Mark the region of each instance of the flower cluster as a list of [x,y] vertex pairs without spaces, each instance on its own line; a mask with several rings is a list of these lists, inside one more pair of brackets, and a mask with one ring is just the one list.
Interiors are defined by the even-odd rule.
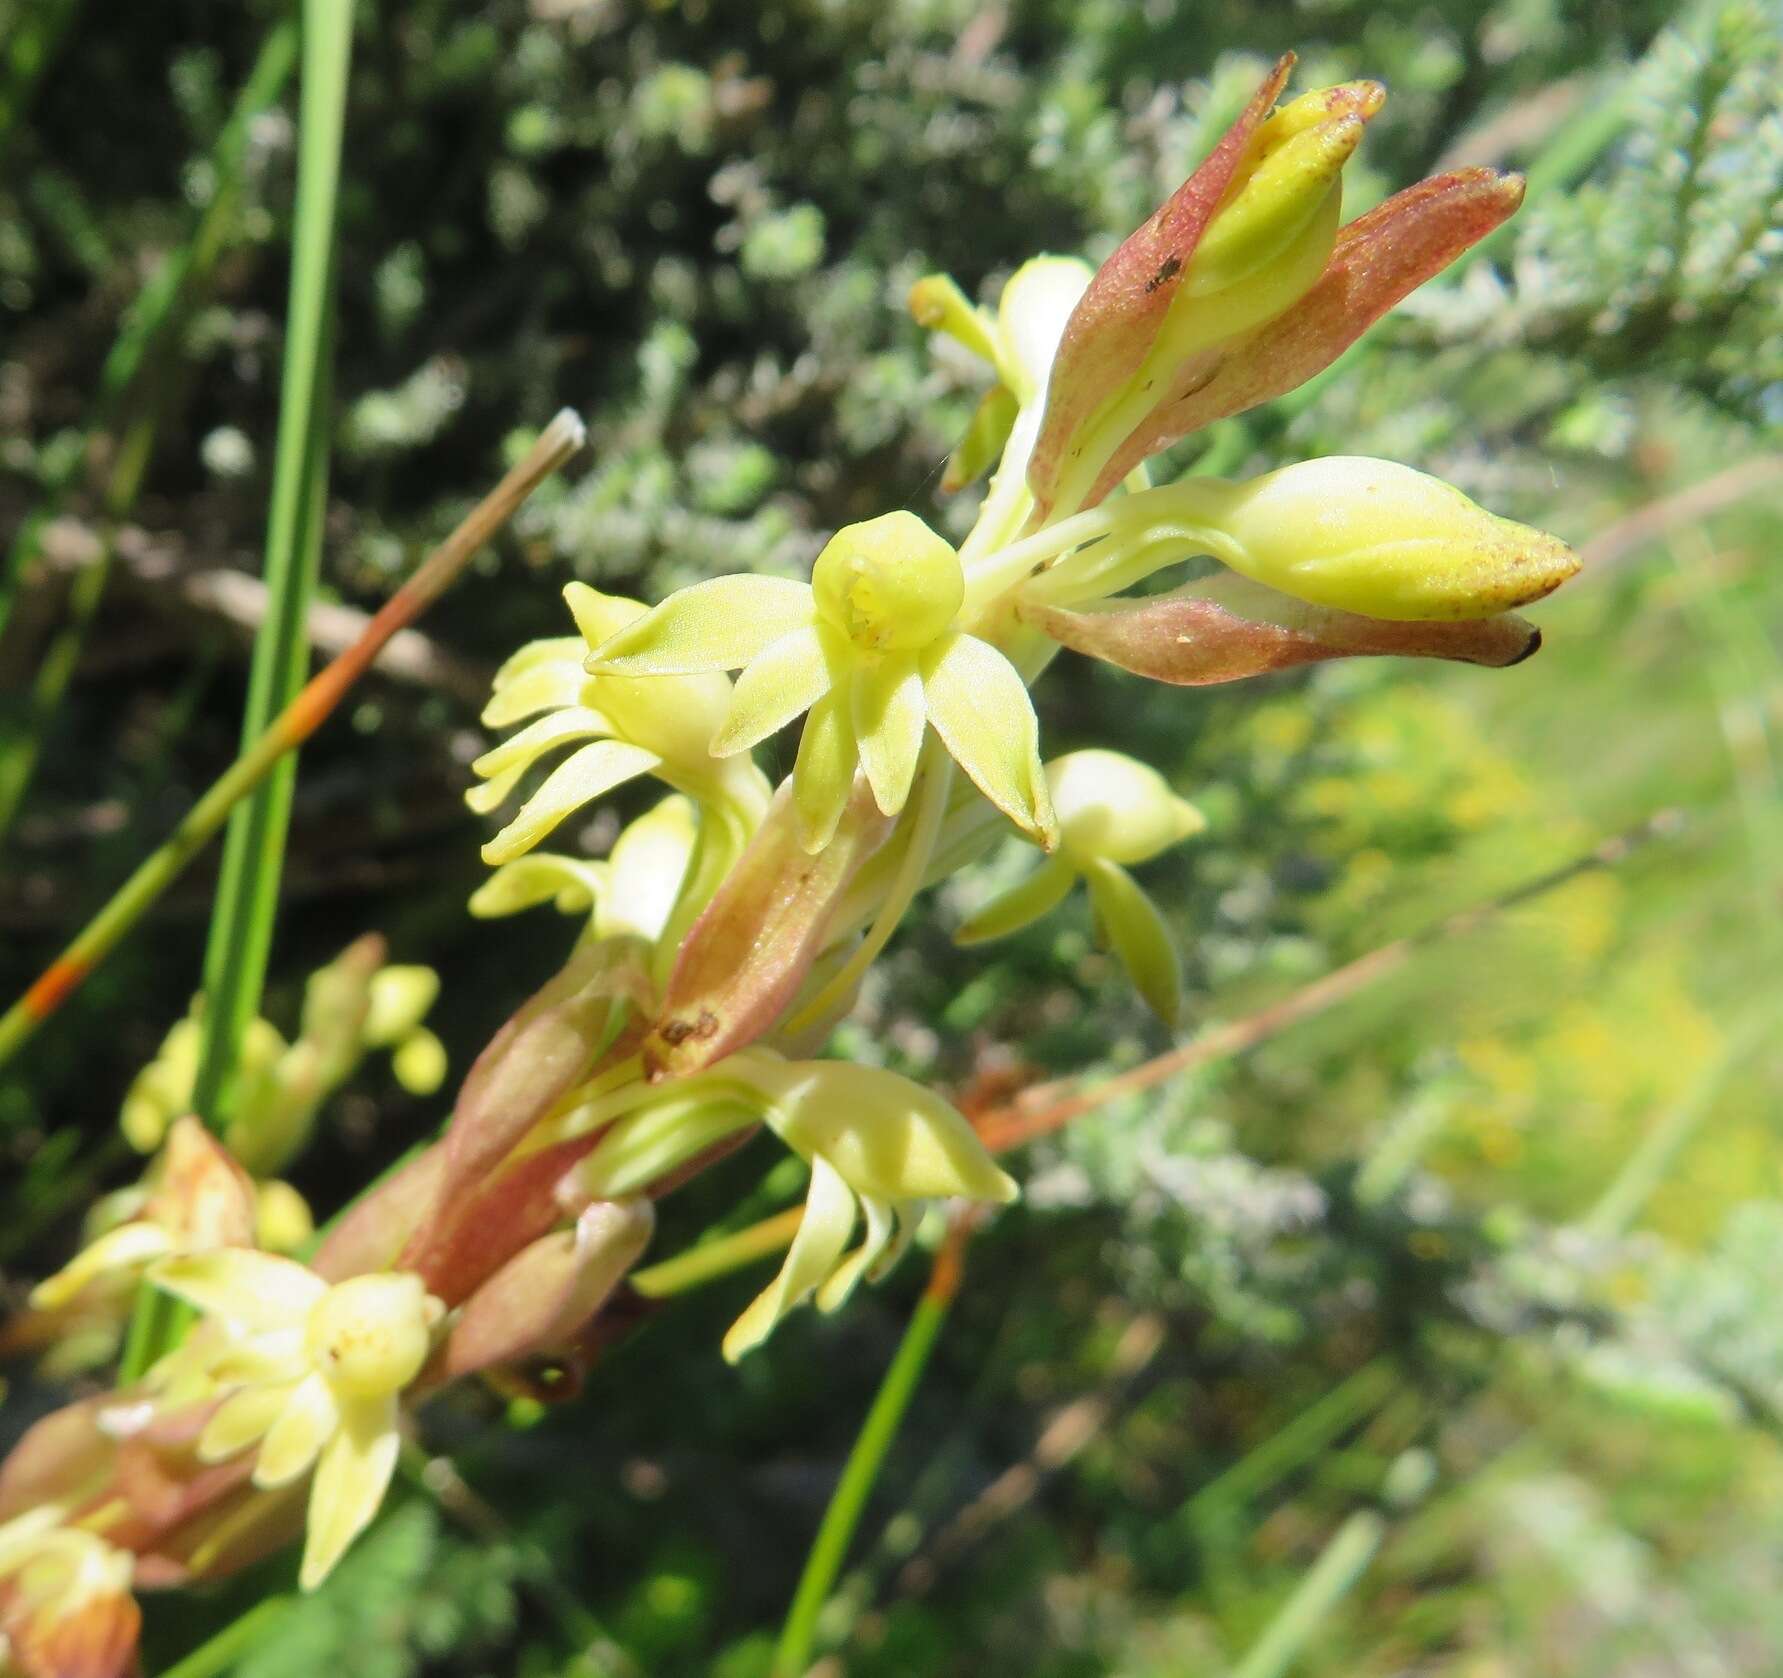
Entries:
[[[942,275],[914,287],[913,314],[981,359],[990,384],[946,473],[949,490],[990,475],[975,524],[957,549],[907,510],[849,525],[823,543],[808,578],[719,576],[649,606],[572,583],[564,592],[576,633],[527,645],[501,668],[483,721],[514,732],[476,760],[472,808],[485,814],[526,793],[483,852],[494,871],[470,902],[479,917],[550,903],[581,920],[568,961],[498,1032],[467,1074],[444,1132],[346,1210],[305,1262],[278,1254],[255,1195],[306,1134],[318,1100],[369,1046],[391,1046],[416,1087],[438,1082],[425,975],[360,956],[317,978],[296,1044],[259,1032],[244,1094],[220,1143],[189,1118],[196,1022],[184,1023],[129,1096],[126,1130],[164,1155],[141,1196],[39,1298],[50,1306],[140,1272],[199,1319],[133,1384],[39,1424],[0,1474],[0,1518],[13,1486],[62,1486],[52,1513],[0,1527],[0,1623],[75,1624],[128,1573],[174,1582],[238,1567],[276,1540],[307,1476],[304,1587],[317,1585],[379,1508],[416,1398],[467,1375],[568,1392],[602,1346],[601,1316],[653,1239],[655,1199],[764,1130],[808,1167],[808,1189],[780,1270],[725,1335],[724,1356],[742,1358],[807,1300],[829,1312],[897,1261],[933,1201],[1010,1202],[1018,1190],[947,1099],[891,1072],[818,1057],[914,897],[1010,837],[1040,848],[1037,866],[957,928],[967,945],[1019,931],[1084,885],[1099,929],[1143,1000],[1168,1027],[1183,1007],[1175,929],[1133,874],[1203,828],[1202,815],[1153,768],[1106,748],[1043,761],[1031,688],[1062,648],[1180,687],[1225,682],[1335,657],[1392,653],[1510,666],[1540,640],[1516,610],[1561,584],[1578,563],[1558,540],[1486,512],[1452,488],[1393,462],[1339,457],[1290,465],[1240,483],[1202,476],[1151,488],[1144,462],[1167,444],[1295,386],[1330,363],[1378,316],[1515,209],[1521,183],[1485,169],[1442,174],[1344,223],[1343,170],[1385,94],[1371,82],[1320,89],[1275,108],[1291,66],[1282,61],[1197,172],[1098,269],[1055,256],[1022,265],[989,311]],[[600,859],[537,848],[590,803],[647,779],[664,789]],[[802,716],[795,766],[776,790],[751,750]],[[1165,568],[1210,558],[1218,568],[1167,590],[1148,585]]]

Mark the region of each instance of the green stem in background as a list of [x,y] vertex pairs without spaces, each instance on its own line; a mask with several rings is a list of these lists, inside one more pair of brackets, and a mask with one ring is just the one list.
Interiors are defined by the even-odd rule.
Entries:
[[[327,488],[335,225],[352,40],[353,0],[303,0],[298,159],[290,287],[278,428],[264,562],[269,608],[256,637],[243,722],[242,749],[247,752],[301,690],[308,664],[307,618],[319,568]],[[296,768],[295,753],[286,753],[230,819],[204,963],[204,1031],[193,1104],[208,1124],[219,1125],[227,1116],[241,1043],[260,1005],[272,939]]]
[[1361,1511],[1347,1518],[1246,1657],[1233,1668],[1229,1678],[1281,1678],[1366,1570],[1379,1548],[1387,1527],[1382,1516],[1372,1511]]
[[664,1298],[691,1291],[758,1260],[787,1249],[797,1232],[805,1209],[797,1205],[738,1231],[709,1240],[671,1258],[632,1273],[628,1281],[635,1291],[649,1298]]
[[69,585],[64,617],[39,662],[18,718],[0,734],[0,839],[4,838],[23,800],[40,759],[46,734],[62,701],[107,586],[118,526],[131,512],[150,462],[158,430],[177,402],[182,383],[167,371],[177,354],[181,329],[207,290],[236,222],[251,123],[280,95],[295,59],[295,29],[283,24],[270,35],[210,155],[218,186],[187,244],[160,268],[131,310],[103,365],[93,416],[79,447],[71,450],[10,545],[0,575],[0,627],[41,549],[43,537],[79,472],[128,407],[138,410],[117,448],[101,498],[102,521],[92,550]]
[[1732,1073],[1747,1053],[1771,1038],[1775,1028],[1775,1007],[1760,1012],[1732,1030],[1717,1054],[1676,1104],[1660,1117],[1580,1223],[1582,1228],[1595,1237],[1612,1240],[1626,1233],[1707,1118],[1711,1115]]
[[261,1644],[298,1600],[288,1596],[275,1596],[263,1599],[174,1665],[163,1670],[160,1678],[217,1678],[233,1669],[245,1655]]
[[771,1667],[772,1678],[802,1678],[808,1668],[818,1620],[832,1589],[859,1520],[925,1368],[942,1325],[959,1290],[967,1226],[956,1223],[936,1258],[933,1272],[864,1421],[806,1559]]
[[412,623],[450,584],[536,487],[583,446],[586,428],[572,411],[563,410],[532,447],[371,620],[358,640],[316,675],[262,735],[203,794],[165,842],[146,858],[74,939],[0,1019],[0,1064],[4,1064],[90,975],[214,835],[237,803],[254,789],[283,755],[302,743],[324,722],[397,632]]
[[0,162],[4,161],[12,136],[80,9],[81,0],[38,0],[34,6],[23,0],[24,16],[13,23],[0,65]]
[[1348,1377],[1196,1493],[1182,1507],[1179,1518],[1197,1526],[1215,1511],[1248,1502],[1291,1474],[1385,1403],[1394,1391],[1397,1380],[1391,1360],[1380,1356]]
[[[44,483],[41,497],[10,543],[0,574],[0,629],[4,629],[19,587],[39,550],[44,532],[92,454],[95,442],[115,426],[128,395],[138,387],[157,386],[143,374],[159,367],[177,344],[177,332],[211,275],[233,228],[252,127],[257,118],[281,96],[296,59],[297,31],[285,22],[270,32],[229,117],[218,136],[210,160],[219,186],[188,244],[154,273],[128,312],[102,366],[91,418],[79,446],[62,455],[62,464]],[[115,466],[106,497],[107,511],[120,518],[134,497],[134,485],[120,498],[128,445]]]

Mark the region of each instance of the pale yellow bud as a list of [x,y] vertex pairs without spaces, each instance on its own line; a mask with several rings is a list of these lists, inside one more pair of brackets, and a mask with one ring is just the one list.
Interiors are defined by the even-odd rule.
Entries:
[[1330,457],[1293,465],[1242,484],[1197,481],[1197,498],[1204,497],[1213,551],[1234,569],[1270,587],[1309,602],[1396,621],[1487,618],[1540,598],[1578,571],[1578,558],[1566,545],[1550,535],[1489,513],[1447,483],[1395,463],[1363,457]]
[[911,513],[899,511],[845,527],[824,548],[813,567],[812,586],[817,612],[863,652],[912,651],[930,644],[949,628],[964,598],[964,576],[955,550]]
[[1048,764],[1046,773],[1060,827],[1062,852],[1076,862],[1100,859],[1127,865],[1142,863],[1205,828],[1205,820],[1194,806],[1176,795],[1155,769],[1122,754],[1097,748],[1070,753]]
[[441,1314],[439,1302],[429,1297],[419,1277],[406,1272],[357,1276],[333,1287],[313,1306],[307,1322],[305,1348],[312,1364],[342,1395],[365,1398],[389,1395],[408,1385],[419,1372],[430,1350],[432,1327]]
[[400,1042],[421,1022],[437,998],[440,987],[439,975],[432,969],[422,965],[388,965],[376,972],[370,980],[366,1015],[361,1034],[364,1043],[372,1047],[384,1047]]
[[444,1045],[435,1033],[421,1026],[409,1034],[394,1050],[391,1060],[392,1072],[400,1086],[413,1095],[426,1096],[433,1094],[442,1086],[448,1071],[448,1058]]
[[264,1251],[288,1255],[296,1252],[306,1244],[314,1234],[313,1214],[302,1194],[285,1180],[271,1179],[256,1185],[255,1222],[255,1244]]

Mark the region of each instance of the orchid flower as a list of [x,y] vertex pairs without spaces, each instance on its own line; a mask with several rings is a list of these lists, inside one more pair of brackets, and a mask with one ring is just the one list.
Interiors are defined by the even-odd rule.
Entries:
[[[755,1049],[722,1062],[722,1070],[760,1099],[765,1122],[812,1168],[804,1217],[779,1274],[734,1323],[723,1341],[724,1356],[733,1363],[762,1343],[787,1313],[814,1295],[820,1311],[840,1309],[864,1276],[882,1276],[905,1250],[926,1201],[957,1196],[999,1205],[1018,1197],[1016,1183],[995,1165],[966,1120],[947,1102],[922,1086],[883,1069],[831,1061],[788,1061]],[[857,1219],[864,1221],[862,1240],[851,1253],[846,1248]]]
[[587,662],[596,679],[670,677],[741,668],[742,674],[708,745],[718,759],[733,758],[808,710],[793,779],[804,844],[813,853],[828,843],[841,817],[859,766],[882,813],[896,816],[908,798],[929,726],[989,801],[1038,842],[1050,846],[1054,831],[1037,749],[1038,727],[1024,681],[1000,651],[957,626],[965,583],[957,552],[911,513],[898,512],[846,527],[829,540],[814,565],[811,583],[744,575],[716,578],[680,591],[607,638]]
[[357,1276],[332,1286],[296,1261],[239,1249],[164,1260],[152,1269],[151,1281],[204,1313],[205,1322],[148,1377],[172,1398],[208,1389],[225,1395],[198,1438],[199,1458],[216,1463],[255,1448],[254,1484],[266,1489],[288,1484],[314,1468],[300,1581],[305,1590],[316,1588],[376,1513],[393,1474],[399,1449],[399,1395],[420,1372],[445,1309],[412,1273],[388,1272]]
[[555,768],[504,828],[482,848],[485,861],[498,866],[529,851],[577,808],[646,773],[657,776],[733,822],[742,838],[754,826],[767,800],[766,782],[746,759],[730,764],[713,763],[706,746],[730,699],[730,683],[718,675],[696,675],[667,687],[608,675],[588,675],[583,668],[588,652],[646,613],[642,604],[571,582],[563,594],[581,634],[529,643],[502,665],[481,720],[491,729],[535,719],[471,764],[483,783],[466,794],[466,803],[481,814],[501,806],[533,765],[566,744],[584,742]]
[[1032,924],[1057,906],[1080,880],[1086,885],[1100,925],[1140,995],[1165,1024],[1173,1024],[1180,1009],[1181,977],[1177,952],[1160,909],[1127,871],[1205,829],[1202,813],[1175,794],[1155,770],[1125,755],[1093,748],[1066,755],[1048,764],[1047,775],[1060,823],[1061,843],[1055,855],[970,917],[954,935],[958,944],[969,945],[1004,937]]

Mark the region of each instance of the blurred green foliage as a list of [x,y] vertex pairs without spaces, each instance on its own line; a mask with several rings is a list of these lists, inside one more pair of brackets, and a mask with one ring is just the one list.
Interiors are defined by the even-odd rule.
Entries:
[[[416,1],[360,13],[343,181],[335,476],[324,571],[338,599],[373,608],[559,404],[589,416],[593,449],[425,626],[469,687],[519,640],[556,631],[567,578],[653,595],[718,570],[801,572],[833,526],[904,504],[958,533],[967,511],[936,505],[939,467],[976,400],[970,371],[932,353],[901,309],[910,282],[939,267],[982,296],[1036,248],[1102,255],[1182,177],[1278,50],[1299,49],[1302,85],[1367,74],[1389,84],[1354,208],[1452,160],[1527,163],[1541,187],[1504,242],[1406,306],[1317,388],[1184,444],[1177,459],[1236,473],[1323,451],[1391,455],[1585,546],[1587,574],[1541,612],[1548,648],[1512,673],[1344,665],[1237,689],[1172,692],[1062,659],[1039,696],[1050,750],[1115,743],[1158,764],[1214,818],[1210,834],[1146,874],[1183,934],[1195,1025],[1242,1016],[1383,942],[1494,896],[1673,806],[1684,831],[1424,950],[1398,972],[1268,1044],[1081,1119],[1022,1159],[1027,1199],[986,1234],[821,1634],[851,1678],[1006,1669],[1051,1678],[1225,1671],[1251,1649],[1350,1515],[1385,1515],[1380,1551],[1292,1668],[1306,1674],[1763,1673],[1778,1642],[1783,1360],[1770,1281],[1783,1235],[1776,1030],[1783,879],[1780,434],[1783,430],[1783,38],[1760,4],[1159,0]],[[715,1349],[751,1278],[678,1303],[613,1352],[581,1399],[540,1417],[468,1395],[430,1412],[426,1446],[454,1458],[474,1503],[411,1489],[349,1561],[239,1671],[755,1674],[922,1270],[834,1319],[797,1318],[736,1373]],[[233,751],[244,642],[166,578],[250,561],[260,544],[273,431],[293,141],[289,108],[255,125],[244,202],[211,302],[188,322],[136,528],[162,565],[117,577],[0,874],[0,978],[11,995]],[[80,441],[99,365],[134,296],[215,190],[203,161],[277,6],[111,8],[14,0],[0,46],[0,524],[10,534]],[[367,927],[445,976],[435,1020],[458,1066],[558,959],[570,932],[546,918],[470,923],[479,826],[457,802],[481,738],[465,691],[381,682],[304,754],[269,1014],[292,1025],[303,976]],[[1095,946],[1081,905],[969,959],[946,934],[1018,861],[994,857],[900,936],[837,1047],[956,1087],[1131,1065],[1164,1043]],[[196,984],[209,882],[195,878],[0,1083],[0,1257],[21,1281],[60,1263],[86,1197],[114,1179],[111,1114]],[[325,1213],[440,1117],[371,1069],[336,1104],[299,1180]],[[150,1604],[151,1670],[287,1581],[288,1563],[209,1596]],[[764,1167],[747,1152],[664,1207],[663,1253],[730,1211]],[[37,574],[0,649],[0,695],[20,688],[60,606],[54,570]],[[1591,1219],[1646,1136],[1676,1133],[1628,1220]],[[55,1400],[21,1372],[7,1427]],[[1747,463],[1741,492],[1679,500]],[[599,850],[618,828],[599,815],[576,837]]]

